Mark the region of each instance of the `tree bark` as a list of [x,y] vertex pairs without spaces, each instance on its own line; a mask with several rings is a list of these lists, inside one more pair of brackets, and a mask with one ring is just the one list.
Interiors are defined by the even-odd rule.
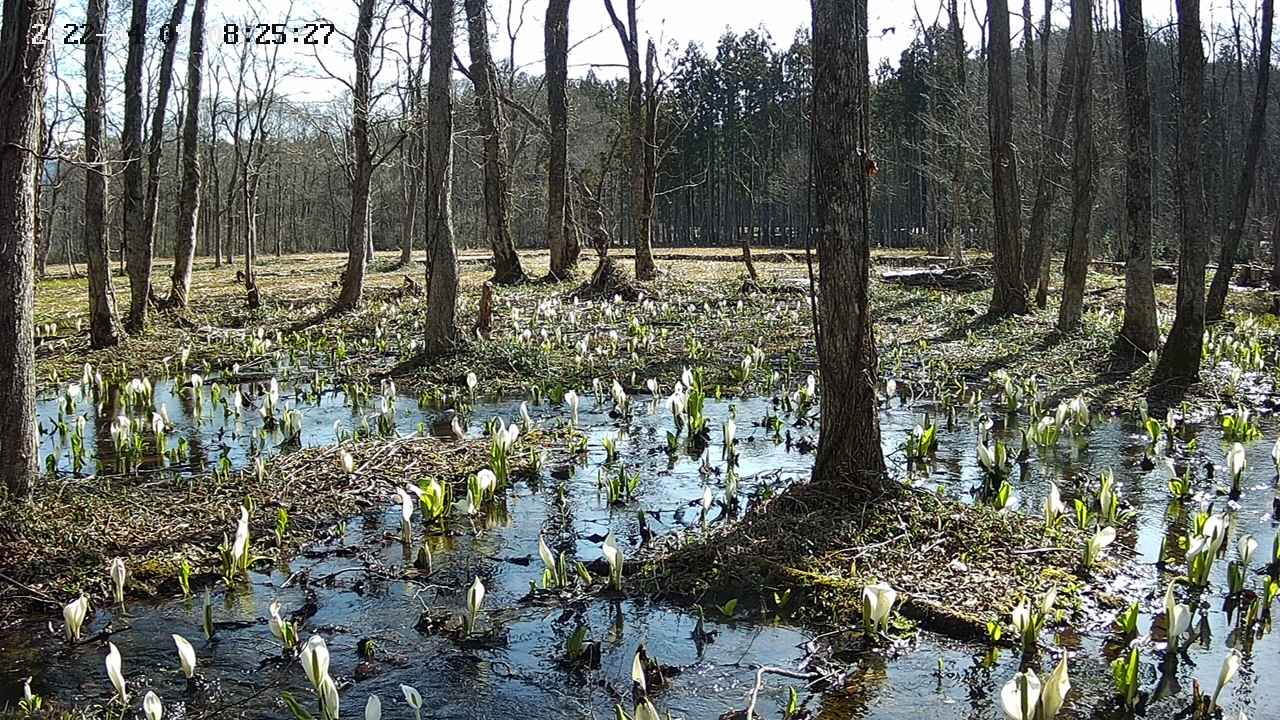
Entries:
[[1013,115],[1010,31],[1007,0],[991,0],[988,4],[990,36],[988,44],[988,121],[991,151],[994,228],[992,247],[995,282],[989,312],[993,316],[1021,315],[1027,311],[1027,292],[1023,283],[1020,193],[1017,172],[1018,161],[1013,139],[1012,124]]
[[870,255],[869,233],[869,183],[867,179],[868,115],[867,0],[812,0],[813,39],[814,213],[820,272],[819,282],[817,351],[822,382],[820,437],[813,477],[863,488],[875,483],[885,470],[876,403],[877,358],[868,298]]
[[491,56],[487,26],[487,0],[465,0],[464,5],[467,18],[469,47],[471,59],[470,74],[475,87],[478,119],[483,137],[483,175],[485,224],[493,252],[494,282],[500,284],[522,283],[526,278],[512,240],[510,224],[510,170],[507,151],[505,117],[498,95],[499,91],[496,69]]
[[110,274],[110,260],[108,253],[106,202],[108,172],[103,151],[103,130],[105,118],[105,56],[107,0],[87,0],[86,21],[92,35],[101,34],[85,43],[85,104],[84,111],[86,172],[84,210],[84,240],[88,269],[90,345],[95,349],[115,346],[119,341],[115,325],[115,301]]
[[427,209],[425,220],[427,236],[425,244],[427,253],[426,278],[428,297],[424,350],[427,355],[437,355],[450,349],[457,341],[456,310],[459,280],[454,242],[451,207],[452,185],[453,137],[451,67],[454,44],[454,0],[431,0],[431,37],[428,90],[428,129],[426,153]]
[[29,149],[38,144],[38,111],[45,89],[45,68],[49,43],[31,43],[32,30],[47,28],[53,17],[53,0],[4,0],[0,42],[0,105],[6,110],[0,116],[0,257],[5,259],[0,265],[0,487],[13,499],[27,494],[39,471],[35,400],[34,321],[34,258],[35,188],[38,159]]
[[348,261],[342,279],[341,291],[336,303],[336,310],[351,310],[360,303],[367,260],[368,242],[369,197],[372,171],[372,161],[369,137],[369,110],[371,83],[372,26],[375,0],[360,0],[354,44],[355,75],[353,91],[351,190],[352,203],[347,232]]
[[1075,38],[1075,72],[1073,133],[1074,139],[1072,170],[1073,197],[1070,236],[1064,264],[1064,281],[1058,319],[1058,329],[1063,332],[1073,331],[1080,326],[1083,310],[1083,299],[1090,257],[1090,227],[1095,191],[1095,154],[1091,112],[1092,102],[1091,74],[1093,38],[1092,0],[1072,0],[1071,32]]
[[646,184],[645,153],[645,128],[646,124],[637,30],[636,0],[627,0],[627,21],[625,26],[614,9],[612,0],[605,0],[605,6],[626,53],[628,72],[627,101],[627,161],[630,172],[629,192],[624,195],[624,206],[627,220],[624,224],[624,231],[635,251],[635,272],[638,280],[652,280],[656,275],[656,266],[652,256],[650,228],[645,209]]
[[[191,276],[191,271],[196,249],[196,230],[200,212],[201,178],[198,138],[202,77],[204,65],[204,31],[206,0],[195,0],[190,25],[191,31],[188,60],[186,88],[186,111],[183,118],[181,147],[182,175],[177,207],[175,243],[175,259],[171,277],[170,305],[181,308],[187,307]],[[220,236],[215,222],[213,232],[218,242],[215,251],[221,265],[221,249]],[[214,137],[211,141],[209,153],[212,166]],[[218,192],[215,186],[214,197]]]
[[1155,382],[1175,381],[1182,383],[1195,382],[1199,377],[1205,317],[1205,270],[1207,262],[1206,209],[1202,177],[1200,127],[1203,117],[1203,79],[1205,60],[1202,42],[1199,0],[1177,0],[1180,104],[1176,178],[1181,237],[1175,319],[1153,376]]
[[553,278],[561,279],[570,276],[578,261],[578,248],[566,226],[566,205],[568,201],[568,171],[567,148],[568,110],[567,91],[568,15],[570,0],[549,0],[545,26],[545,58],[549,124],[548,203],[546,217],[546,232],[551,255],[550,273]]
[[1257,172],[1258,162],[1265,139],[1269,79],[1272,72],[1271,57],[1274,14],[1274,0],[1262,0],[1262,34],[1258,60],[1255,64],[1259,70],[1251,120],[1243,164],[1233,200],[1230,224],[1221,244],[1218,266],[1212,280],[1206,306],[1206,321],[1216,321],[1222,317],[1228,287],[1234,271],[1235,256],[1243,233]]
[[121,198],[123,243],[127,259],[126,264],[130,288],[130,306],[124,325],[129,334],[141,332],[144,326],[148,297],[150,265],[150,249],[145,247],[144,224],[145,206],[143,152],[143,66],[146,44],[148,0],[132,0],[132,6],[125,73],[125,100],[121,144],[124,167],[124,186]]
[[[952,147],[950,161],[952,214],[947,253],[950,263],[954,266],[960,266],[963,262],[963,245],[965,218],[963,209],[964,193],[964,152],[962,143],[956,141]],[[958,0],[948,0],[948,35],[951,40],[954,67],[952,111],[958,127],[960,121],[967,82],[966,62],[967,56],[965,41],[959,23]]]
[[1140,350],[1150,353],[1159,343],[1152,266],[1152,185],[1151,100],[1148,76],[1147,41],[1143,15],[1142,0],[1120,0],[1121,29],[1126,101],[1126,215],[1128,231],[1125,276],[1125,305],[1123,322],[1120,335]]

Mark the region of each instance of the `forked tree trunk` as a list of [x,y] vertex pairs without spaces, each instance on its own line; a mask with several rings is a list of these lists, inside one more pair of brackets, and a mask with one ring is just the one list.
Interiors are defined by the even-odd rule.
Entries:
[[125,71],[125,99],[121,145],[124,164],[123,180],[124,184],[121,199],[123,244],[130,289],[130,303],[124,326],[129,333],[137,333],[143,330],[149,293],[150,252],[144,236],[145,210],[143,151],[143,84],[142,75],[146,41],[148,0],[132,0],[132,9],[128,39],[128,48]]
[[371,80],[372,27],[375,0],[360,0],[354,46],[356,72],[353,87],[353,111],[351,132],[353,157],[351,172],[352,202],[347,231],[348,258],[336,307],[339,311],[356,308],[361,300],[365,270],[368,259],[368,240],[369,198],[372,170],[372,161],[369,137],[369,111]]
[[477,111],[481,131],[484,137],[483,148],[483,175],[485,224],[493,254],[494,281],[502,285],[523,282],[526,278],[512,240],[510,225],[510,170],[507,151],[505,117],[498,95],[499,91],[496,69],[491,56],[487,26],[487,0],[465,0],[471,61],[470,74],[475,87]]
[[103,132],[105,117],[105,57],[107,0],[88,0],[86,18],[91,35],[103,34],[85,45],[85,104],[84,108],[86,177],[85,181],[84,222],[83,236],[88,268],[90,345],[95,349],[113,346],[119,342],[115,324],[115,299],[111,282],[107,240],[108,224],[106,214],[107,180],[108,173],[103,151]]
[[1120,0],[1122,46],[1125,68],[1126,122],[1126,214],[1128,234],[1125,274],[1125,305],[1123,322],[1120,335],[1140,350],[1150,353],[1159,343],[1152,268],[1152,189],[1151,102],[1148,76],[1147,41],[1141,0]]
[[1093,33],[1092,0],[1071,0],[1071,31],[1075,38],[1076,50],[1074,60],[1076,66],[1074,96],[1072,185],[1073,195],[1070,236],[1064,266],[1064,281],[1058,319],[1058,330],[1065,332],[1072,331],[1080,325],[1083,309],[1083,299],[1090,257],[1090,227],[1095,191],[1095,163],[1092,121],[1091,73]]
[[[1023,278],[1028,287],[1039,280],[1047,268],[1047,259],[1050,255],[1049,227],[1058,188],[1066,163],[1068,148],[1065,142],[1066,127],[1075,93],[1076,74],[1079,64],[1076,58],[1076,37],[1073,33],[1068,35],[1066,48],[1053,103],[1052,114],[1049,120],[1036,182],[1028,235],[1023,261]],[[1043,308],[1044,302],[1037,294],[1038,304]]]
[[1257,66],[1259,70],[1250,126],[1241,173],[1235,190],[1230,224],[1221,244],[1219,260],[1209,291],[1206,308],[1206,321],[1216,321],[1222,317],[1228,287],[1234,271],[1235,256],[1243,233],[1257,172],[1258,162],[1265,139],[1269,79],[1272,72],[1271,57],[1274,14],[1274,0],[1262,0],[1262,35]]
[[[171,277],[171,289],[168,301],[174,307],[185,308],[187,304],[196,245],[196,231],[200,212],[201,178],[198,139],[202,76],[204,64],[204,29],[206,0],[195,0],[192,12],[186,87],[186,110],[184,114],[181,145],[182,173],[177,209],[175,243],[175,259]],[[221,265],[221,239],[216,222],[217,217],[212,217],[217,263]],[[209,153],[212,167],[213,146],[211,141]],[[215,185],[214,193],[215,199],[218,191]]]
[[27,494],[38,472],[38,433],[35,404],[34,319],[34,225],[37,209],[34,200],[38,158],[22,148],[32,148],[38,141],[38,110],[45,88],[45,66],[49,43],[30,43],[34,28],[48,28],[53,16],[53,0],[3,0],[3,25],[0,29],[0,67],[10,69],[0,77],[0,151],[0,257],[5,259],[0,265],[0,489],[12,499]]
[[1153,376],[1153,382],[1177,381],[1185,384],[1198,380],[1201,358],[1205,316],[1204,279],[1207,260],[1206,209],[1202,177],[1200,126],[1203,118],[1202,109],[1203,76],[1205,60],[1202,42],[1199,0],[1177,0],[1178,21],[1179,79],[1180,92],[1178,154],[1175,180],[1179,205],[1181,238],[1175,319]]
[[994,228],[992,247],[995,280],[989,312],[993,317],[1027,312],[1027,292],[1023,283],[1020,193],[1017,172],[1018,161],[1013,139],[1012,124],[1013,115],[1010,26],[1007,0],[990,0],[988,7],[990,35],[988,54],[988,119],[991,151]]
[[885,470],[876,402],[877,358],[869,305],[869,186],[863,151],[868,145],[868,69],[866,37],[866,0],[812,0],[813,51],[814,199],[815,234],[820,262],[817,349],[821,380],[821,430],[813,477],[861,488],[874,484]]
[[549,0],[545,25],[545,56],[549,127],[548,200],[546,219],[546,232],[551,255],[550,276],[559,279],[571,275],[578,259],[577,242],[571,242],[570,233],[566,226],[566,213],[569,193],[568,187],[567,136],[568,123],[567,72],[569,0]]
[[451,209],[453,146],[451,67],[454,44],[454,0],[431,0],[431,37],[428,90],[428,125],[426,153],[427,204],[425,217],[426,233],[426,280],[428,296],[424,350],[427,355],[435,355],[446,351],[457,342],[456,310],[459,280],[454,242]]

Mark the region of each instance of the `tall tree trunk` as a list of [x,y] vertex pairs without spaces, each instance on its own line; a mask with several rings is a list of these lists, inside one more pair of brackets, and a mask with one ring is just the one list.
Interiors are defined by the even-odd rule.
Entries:
[[1070,236],[1064,264],[1064,281],[1058,319],[1058,330],[1065,332],[1072,331],[1080,325],[1083,311],[1083,299],[1090,257],[1090,228],[1095,191],[1095,156],[1091,109],[1092,103],[1091,71],[1092,63],[1093,30],[1092,0],[1071,0],[1071,31],[1076,41],[1073,133],[1074,137],[1072,172],[1073,197]]
[[812,0],[813,49],[814,203],[815,232],[820,264],[817,347],[821,380],[821,434],[813,473],[816,478],[864,488],[875,483],[885,470],[876,402],[877,357],[868,297],[870,257],[869,233],[869,183],[867,179],[868,115],[867,0]]
[[[200,212],[201,177],[198,138],[202,77],[204,65],[204,45],[206,0],[195,0],[190,25],[191,29],[186,84],[186,111],[183,118],[181,146],[182,174],[177,207],[175,243],[175,259],[171,277],[171,289],[168,301],[173,307],[186,308],[188,301],[192,267],[196,248],[196,230]],[[221,241],[215,221],[213,228],[216,244],[217,265],[221,265]],[[216,173],[214,150],[216,135],[210,141],[209,156],[211,168]],[[215,185],[213,194],[216,202],[218,190]]]
[[1128,231],[1125,276],[1125,309],[1120,335],[1140,350],[1150,353],[1159,343],[1152,266],[1152,184],[1151,101],[1148,77],[1147,40],[1143,14],[1142,0],[1120,0],[1122,47],[1124,62],[1127,128],[1126,137],[1126,214]]
[[456,310],[459,280],[453,232],[451,204],[452,192],[453,138],[451,67],[454,44],[454,0],[431,0],[431,36],[428,91],[428,129],[426,152],[427,206],[425,218],[426,232],[426,280],[428,297],[424,349],[426,354],[435,355],[446,351],[457,342]]
[[103,129],[105,117],[105,56],[107,0],[87,0],[86,21],[92,35],[103,33],[85,44],[85,102],[84,111],[86,172],[84,210],[84,240],[88,267],[90,343],[94,349],[115,346],[119,342],[115,324],[115,302],[108,251],[108,224],[106,209],[108,171],[103,152]]
[[1258,162],[1265,139],[1269,79],[1272,72],[1271,57],[1274,16],[1274,0],[1262,0],[1262,34],[1258,61],[1254,64],[1258,69],[1258,77],[1243,164],[1233,200],[1231,220],[1226,234],[1222,240],[1218,265],[1211,284],[1206,305],[1206,321],[1215,321],[1222,317],[1228,287],[1234,271],[1235,256],[1243,233],[1257,172]]
[[568,15],[570,0],[549,0],[545,24],[545,58],[549,124],[548,203],[546,217],[546,232],[551,255],[550,273],[553,278],[564,278],[571,274],[578,261],[578,245],[571,240],[566,224],[566,204],[568,200],[568,171],[567,150],[568,104],[567,91]]
[[487,26],[487,0],[465,0],[464,5],[467,18],[469,46],[471,58],[470,74],[475,87],[478,120],[484,137],[483,168],[485,226],[493,252],[494,282],[503,284],[522,283],[526,278],[512,240],[510,225],[510,170],[507,151],[505,117],[498,95],[499,91],[496,69],[491,56]]
[[0,257],[5,259],[0,265],[0,488],[12,499],[27,494],[38,472],[38,432],[35,403],[34,318],[34,224],[37,211],[34,200],[38,159],[26,149],[39,143],[38,117],[45,86],[45,66],[49,43],[30,43],[33,28],[47,28],[53,18],[53,0],[4,0],[0,44],[0,106],[6,110],[0,116]]
[[1160,356],[1153,378],[1155,382],[1176,381],[1187,383],[1198,380],[1201,358],[1205,316],[1205,271],[1207,262],[1206,209],[1202,177],[1200,128],[1203,117],[1203,79],[1205,60],[1202,42],[1199,0],[1177,0],[1180,104],[1177,166],[1175,176],[1178,198],[1181,238],[1175,320]]
[[[952,265],[958,266],[963,263],[963,244],[965,219],[963,203],[964,197],[964,143],[953,141],[950,158],[952,215],[947,254]],[[966,64],[967,58],[966,45],[960,25],[957,0],[948,0],[948,34],[951,40],[954,67],[952,108],[957,128],[962,114],[962,106],[967,80]]]
[[1017,172],[1018,161],[1012,133],[1013,105],[1009,16],[1007,0],[991,0],[988,4],[990,34],[988,56],[988,121],[991,151],[994,228],[992,247],[995,280],[989,313],[995,317],[1027,312],[1027,292],[1023,283],[1020,193]]
[[341,291],[336,303],[336,310],[348,310],[356,307],[361,300],[367,259],[369,204],[372,164],[369,136],[369,111],[371,78],[372,29],[375,0],[360,0],[354,46],[356,72],[353,87],[353,110],[351,134],[352,145],[351,190],[352,203],[347,232],[348,260],[342,279]]
[[646,174],[645,167],[645,114],[637,29],[636,0],[627,0],[627,21],[624,25],[614,8],[611,0],[605,0],[605,6],[626,53],[628,70],[627,105],[627,162],[629,170],[629,191],[624,195],[625,213],[624,231],[635,251],[635,269],[637,280],[652,280],[656,275],[656,266],[653,261],[648,223],[645,217]]
[[146,43],[148,1],[144,0],[132,0],[132,11],[128,36],[128,48],[125,72],[125,101],[121,143],[124,165],[124,190],[122,196],[122,244],[125,249],[130,289],[130,306],[124,325],[129,333],[141,333],[145,322],[150,280],[150,248],[145,246],[147,240],[144,236],[145,209],[143,151],[143,66]]

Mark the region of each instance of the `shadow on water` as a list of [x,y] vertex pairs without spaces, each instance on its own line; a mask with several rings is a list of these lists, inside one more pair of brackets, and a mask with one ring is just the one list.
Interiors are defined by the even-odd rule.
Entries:
[[[697,527],[704,486],[723,499],[726,481],[720,463],[721,424],[732,406],[736,415],[742,497],[777,491],[808,474],[813,457],[776,440],[765,419],[780,413],[766,397],[706,402],[713,436],[706,459],[681,455],[671,461],[665,450],[669,412],[637,395],[632,419],[625,424],[607,414],[608,406],[585,397],[579,421],[591,439],[586,463],[510,489],[501,515],[473,532],[459,528],[433,541],[434,573],[426,578],[412,575],[412,550],[399,543],[399,508],[389,496],[384,509],[356,517],[269,572],[255,573],[237,590],[211,589],[215,637],[206,642],[201,626],[203,595],[133,602],[126,611],[96,607],[84,636],[109,637],[120,649],[133,701],[152,688],[164,699],[171,717],[279,718],[288,715],[278,697],[286,690],[315,707],[299,664],[283,660],[266,621],[272,600],[303,619],[303,635],[321,634],[332,651],[332,674],[340,680],[345,717],[359,712],[370,692],[380,694],[388,717],[408,717],[399,687],[402,682],[421,690],[429,717],[603,717],[620,701],[629,705],[629,668],[641,641],[658,660],[681,670],[654,701],[677,717],[714,718],[745,707],[758,665],[796,668],[813,633],[764,618],[726,619],[708,607],[705,619],[715,641],[694,643],[695,613],[645,601],[584,598],[550,606],[523,600],[542,573],[537,538],[589,564],[599,561],[603,537],[612,531],[628,551],[640,544],[639,510],[655,532]],[[811,697],[801,681],[768,676],[757,708],[766,717],[779,717],[790,687],[796,687],[808,708],[841,718],[996,718],[998,690],[1018,668],[1011,652],[985,664],[986,648],[921,634],[908,652],[892,657],[861,655],[839,685]],[[1162,540],[1183,534],[1187,511],[1169,500],[1163,469],[1142,470],[1146,436],[1122,420],[1098,421],[1075,453],[1065,439],[1053,450],[1035,452],[1014,482],[1017,511],[1039,515],[1050,479],[1059,484],[1068,503],[1109,467],[1136,515],[1117,543],[1138,558],[1137,571],[1119,580],[1141,590],[1141,632],[1151,627],[1172,573],[1155,569]],[[61,617],[31,617],[0,633],[0,701],[15,701],[28,674],[35,690],[65,703],[102,703],[110,699],[101,638],[75,646],[61,640]],[[258,434],[262,420],[249,408],[237,419],[162,382],[155,391],[173,426],[170,441],[184,437],[191,456],[173,469],[182,472],[223,463],[244,468],[256,452],[281,452],[281,433]],[[1221,606],[1227,562],[1215,563],[1202,637],[1175,673],[1183,694],[1151,704],[1147,717],[1171,717],[1185,706],[1193,677],[1211,689],[1229,642],[1246,649]],[[936,457],[926,470],[897,469],[903,480],[969,498],[980,477],[974,449],[979,430],[971,417],[940,433]],[[1074,694],[1069,717],[1106,694],[1109,615],[1052,638],[1052,645],[1073,650],[1072,676],[1089,695]],[[1247,445],[1249,478],[1227,546],[1246,531],[1258,539],[1263,556],[1276,529],[1270,513],[1274,489],[1268,441]],[[282,399],[301,408],[303,445],[332,444],[340,431],[369,424],[378,411],[353,409],[342,392],[311,395],[286,389]],[[1240,676],[1224,695],[1224,706],[1249,712],[1280,707],[1280,687],[1258,681],[1280,671],[1280,643],[1271,633],[1251,642]],[[464,589],[477,576],[489,588],[480,622],[484,640],[461,644],[444,634],[416,629],[420,617],[457,616],[465,608]],[[635,502],[611,508],[598,485],[605,437],[618,437],[621,462],[642,474]],[[934,405],[894,399],[881,415],[885,451],[894,459],[915,422]],[[1199,469],[1197,487],[1214,499],[1203,468],[1212,464],[1223,477],[1224,450],[1218,429],[1204,426],[1185,460]],[[114,449],[108,429],[118,408],[95,409],[83,402],[75,410],[87,416],[85,443],[109,464]],[[598,669],[568,670],[562,665],[566,643],[580,625],[601,648]],[[412,398],[396,398],[395,428],[405,435],[439,418]],[[179,671],[171,633],[191,639],[199,658],[199,683],[190,693]],[[476,436],[488,417],[518,418],[520,401],[476,403],[465,431]],[[59,472],[75,473],[66,441],[55,430],[43,437],[42,455],[57,454]],[[568,421],[564,407],[530,404],[534,422],[545,427]],[[998,417],[993,432],[1017,448],[1020,421]],[[58,419],[58,399],[45,398],[38,411],[47,432]],[[1155,654],[1146,657],[1144,691],[1154,688]],[[155,471],[169,461],[152,452],[142,469]],[[372,659],[362,658],[356,647],[370,638],[376,647]],[[813,429],[788,427],[797,439]]]

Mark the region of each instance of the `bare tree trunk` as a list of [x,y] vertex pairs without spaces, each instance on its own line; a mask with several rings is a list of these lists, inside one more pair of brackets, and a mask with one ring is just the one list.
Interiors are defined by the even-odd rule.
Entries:
[[1120,334],[1141,351],[1151,352],[1159,343],[1152,268],[1152,188],[1151,103],[1148,75],[1147,41],[1143,15],[1142,0],[1120,0],[1122,47],[1124,58],[1127,129],[1126,138],[1126,210],[1128,233],[1125,279],[1125,310]]
[[493,253],[494,282],[500,284],[522,283],[526,278],[512,240],[510,226],[510,171],[508,160],[504,112],[500,103],[497,73],[491,56],[487,26],[487,0],[465,0],[464,4],[468,25],[468,34],[471,59],[470,75],[476,90],[477,113],[484,138],[484,162],[483,166],[485,223]]
[[354,46],[356,73],[353,88],[353,110],[351,134],[353,155],[351,172],[352,204],[347,233],[348,259],[336,305],[336,310],[348,310],[356,307],[361,299],[367,258],[369,203],[372,163],[369,136],[369,111],[371,79],[372,29],[375,0],[360,0]]
[[812,0],[813,51],[814,201],[815,232],[820,264],[817,347],[821,380],[821,430],[813,477],[860,488],[875,484],[885,470],[876,405],[877,358],[868,298],[870,257],[869,233],[869,183],[866,177],[869,112],[866,0]]
[[545,25],[545,57],[549,123],[548,204],[546,218],[546,230],[551,257],[549,275],[558,279],[570,276],[578,261],[578,243],[571,242],[566,225],[566,205],[568,201],[568,171],[567,148],[568,110],[567,91],[568,15],[570,0],[549,0]]
[[459,279],[454,242],[451,207],[452,191],[453,137],[451,67],[454,44],[454,0],[431,0],[431,36],[428,93],[428,130],[426,151],[427,205],[425,218],[426,230],[426,280],[428,296],[424,350],[427,355],[437,355],[450,349],[458,340],[456,313]]
[[1165,344],[1153,377],[1153,381],[1195,382],[1199,377],[1205,317],[1204,279],[1207,261],[1206,208],[1202,177],[1200,126],[1203,119],[1203,77],[1205,60],[1202,42],[1199,0],[1177,0],[1180,102],[1177,170],[1175,174],[1179,205],[1181,239],[1175,320]]
[[143,84],[142,75],[146,41],[148,0],[132,0],[132,6],[125,74],[125,96],[123,126],[121,143],[124,165],[124,191],[122,195],[122,243],[127,260],[127,270],[130,287],[130,306],[124,325],[128,333],[139,333],[144,329],[150,279],[150,249],[145,247],[144,226],[143,103]]
[[656,274],[656,267],[653,261],[649,228],[645,213],[646,173],[644,162],[645,154],[645,115],[638,43],[636,0],[627,0],[627,22],[625,26],[614,9],[612,0],[605,0],[605,5],[627,56],[628,75],[627,107],[628,111],[627,134],[627,161],[630,172],[629,192],[624,196],[626,215],[625,230],[635,251],[635,268],[637,280],[652,280]]
[[[206,0],[195,0],[192,12],[186,87],[186,110],[183,120],[181,148],[182,174],[176,218],[175,259],[171,277],[171,289],[168,301],[174,307],[185,308],[187,304],[196,245],[196,229],[200,211],[201,177],[198,138],[199,114],[204,56],[204,31]],[[216,242],[217,265],[221,265],[221,246],[220,237],[216,223],[212,227]],[[214,162],[213,145],[216,141],[215,135],[210,141],[210,165]]]
[[1091,112],[1092,100],[1091,74],[1093,37],[1092,0],[1071,0],[1071,32],[1075,40],[1075,72],[1073,133],[1074,139],[1072,170],[1073,196],[1070,236],[1064,264],[1064,281],[1058,319],[1058,330],[1065,332],[1072,331],[1080,325],[1083,309],[1083,299],[1090,257],[1090,227],[1095,191],[1095,155]]
[[38,473],[38,433],[35,404],[34,317],[34,222],[38,209],[34,204],[37,158],[26,149],[38,144],[38,110],[44,93],[46,56],[49,44],[29,42],[34,27],[47,28],[53,17],[53,0],[4,0],[0,44],[0,85],[0,106],[6,110],[0,116],[0,255],[5,261],[0,264],[0,487],[12,499],[27,494]]
[[1008,0],[991,0],[988,4],[990,34],[988,56],[988,119],[991,151],[994,228],[992,247],[995,281],[989,313],[995,317],[1027,312],[1026,288],[1023,283],[1020,193],[1017,174],[1017,156],[1012,134],[1012,118],[1013,114],[1010,34]]
[[[963,264],[963,244],[965,219],[963,210],[964,188],[963,172],[964,168],[964,156],[963,143],[954,142],[950,158],[952,215],[947,254],[952,265],[957,266]],[[959,123],[967,79],[966,64],[967,57],[965,41],[960,26],[957,0],[948,0],[948,32],[952,45],[954,69],[953,108],[955,120]]]
[[1206,305],[1206,321],[1216,321],[1222,317],[1228,287],[1234,271],[1235,256],[1243,233],[1257,172],[1258,162],[1265,138],[1269,78],[1272,72],[1271,57],[1274,16],[1274,0],[1262,0],[1262,34],[1258,60],[1255,64],[1259,70],[1251,120],[1243,164],[1233,200],[1231,221],[1227,232],[1222,240],[1218,265],[1211,284]]
[[90,342],[93,349],[115,346],[119,341],[115,326],[115,302],[108,251],[106,204],[107,194],[107,170],[103,150],[103,129],[105,117],[105,55],[107,0],[88,0],[85,20],[93,35],[102,34],[85,44],[85,105],[84,109],[86,174],[84,209],[84,242],[87,254],[90,316]]

